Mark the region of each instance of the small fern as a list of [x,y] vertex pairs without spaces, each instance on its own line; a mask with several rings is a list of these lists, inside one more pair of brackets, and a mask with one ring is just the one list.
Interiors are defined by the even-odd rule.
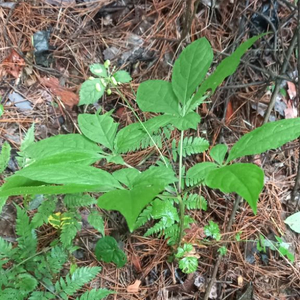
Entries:
[[78,298],[75,299],[78,300],[99,300],[103,299],[109,295],[115,293],[106,289],[93,289],[91,290],[86,292]]

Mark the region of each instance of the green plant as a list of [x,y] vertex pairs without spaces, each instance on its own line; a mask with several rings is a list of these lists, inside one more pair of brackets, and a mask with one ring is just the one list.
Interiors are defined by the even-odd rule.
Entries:
[[[1,289],[0,300],[16,299],[20,300],[27,299],[33,300],[42,299],[69,299],[69,296],[75,295],[85,284],[94,279],[101,269],[100,267],[77,267],[73,272],[69,272],[64,279],[60,276],[60,272],[67,261],[69,255],[77,248],[71,247],[67,248],[62,244],[57,241],[52,242],[53,246],[46,247],[39,251],[36,230],[39,217],[36,217],[41,211],[31,221],[25,210],[16,205],[17,213],[16,225],[17,241],[17,247],[0,237],[0,281]],[[104,289],[94,289],[75,298],[79,300],[90,299],[102,299],[114,292]]]
[[266,248],[268,248],[273,251],[277,251],[281,256],[286,256],[291,263],[293,263],[295,259],[294,254],[289,251],[290,246],[289,245],[289,244],[283,241],[281,237],[275,236],[275,239],[278,241],[272,241],[266,238],[262,235],[260,233],[259,239],[257,242],[257,249],[262,252],[266,253]]
[[[153,218],[155,224],[145,234],[158,233],[166,238],[174,251],[181,260],[180,266],[188,273],[195,269],[197,256],[188,256],[190,246],[185,246],[183,239],[186,230],[194,220],[185,212],[189,209],[206,209],[206,203],[204,198],[190,191],[202,184],[226,193],[236,192],[248,202],[254,213],[256,213],[258,198],[264,184],[264,174],[261,168],[253,164],[232,161],[245,156],[259,154],[270,149],[274,149],[300,136],[300,119],[284,120],[264,125],[245,135],[228,150],[225,145],[217,145],[210,149],[211,161],[199,163],[186,170],[183,162],[186,157],[206,151],[209,147],[209,143],[201,137],[194,137],[193,132],[200,124],[200,116],[195,110],[207,97],[211,95],[224,79],[235,71],[243,54],[260,37],[253,37],[239,46],[231,56],[223,60],[213,73],[206,79],[213,57],[211,46],[205,38],[195,41],[184,50],[174,64],[172,81],[151,80],[141,83],[138,89],[136,99],[139,108],[144,112],[155,113],[153,117],[143,122],[133,109],[137,122],[120,129],[112,116],[112,112],[79,115],[78,122],[82,134],[59,135],[35,143],[31,143],[19,152],[23,162],[23,168],[7,179],[0,191],[0,196],[35,194],[63,194],[93,192],[102,193],[96,202],[101,209],[119,211],[125,218],[131,232]],[[130,76],[123,71],[110,72],[108,62],[104,65],[97,64],[90,67],[91,72],[100,77],[87,80],[82,86],[80,104],[94,103],[106,91],[110,93],[112,88],[130,106],[125,97],[118,88],[118,82],[129,82]],[[122,156],[130,151],[136,151],[153,145],[159,155],[156,164],[142,172],[126,163]],[[163,156],[161,149],[164,143],[170,140],[171,130],[179,130],[181,139],[170,141],[172,155],[168,157]],[[119,165],[120,170],[110,173],[92,165],[100,160]],[[183,252],[179,256],[177,251],[182,248]]]

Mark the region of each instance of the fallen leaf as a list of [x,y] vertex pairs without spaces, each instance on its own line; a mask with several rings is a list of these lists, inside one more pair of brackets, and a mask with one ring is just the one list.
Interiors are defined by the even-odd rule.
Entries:
[[289,97],[292,101],[295,98],[297,93],[296,94],[296,89],[295,84],[291,82],[287,82],[288,88],[287,92],[288,92]]
[[140,259],[137,255],[133,254],[132,253],[131,260],[132,264],[134,268],[137,273],[141,273],[142,271],[141,263]]
[[55,96],[60,97],[61,101],[67,106],[71,108],[79,103],[79,96],[73,92],[71,90],[64,87],[60,86],[59,81],[57,78],[53,77],[48,78],[44,77],[41,77],[40,80],[41,84],[45,86],[46,87],[50,88],[51,91]]
[[9,55],[2,61],[1,66],[5,72],[12,75],[13,77],[18,78],[19,78],[24,67],[26,65],[24,59],[13,49],[12,49]]
[[127,288],[127,292],[130,293],[138,293],[140,284],[141,284],[141,281],[140,280],[136,280],[133,284],[128,286]]
[[288,100],[286,104],[287,104],[287,108],[284,110],[285,114],[285,118],[287,119],[296,118],[297,116],[297,108],[295,107],[294,106],[293,102],[290,100]]

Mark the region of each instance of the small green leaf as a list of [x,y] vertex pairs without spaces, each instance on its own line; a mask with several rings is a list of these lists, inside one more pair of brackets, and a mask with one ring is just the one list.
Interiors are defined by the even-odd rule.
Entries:
[[252,155],[259,154],[268,150],[277,148],[290,141],[294,140],[300,136],[300,118],[296,118],[294,119],[286,119],[266,124],[246,134],[235,143],[230,152],[228,157],[227,162],[231,161],[234,159],[248,155]]
[[183,50],[178,58],[175,62],[173,70],[172,81],[172,86],[173,90],[177,97],[184,107],[198,86],[204,78],[211,64],[213,57],[213,52],[211,47],[209,43],[206,38],[202,38],[195,41],[188,46]]
[[28,130],[23,141],[22,142],[20,149],[22,151],[23,151],[30,145],[34,143],[34,127],[35,129],[34,122]]
[[179,106],[178,101],[173,91],[171,83],[166,81],[160,80],[149,80],[140,84],[137,92],[137,96],[136,100],[141,110],[145,112],[166,113],[178,116],[179,114]]
[[[4,108],[2,104],[0,104],[0,118],[2,116],[4,112]],[[1,96],[0,99],[1,101]]]
[[80,100],[78,105],[91,104],[92,104],[96,102],[101,98],[104,93],[105,89],[105,87],[102,82],[101,79],[97,78],[92,78],[94,79],[89,79],[84,82],[81,86],[79,94],[80,96]]
[[211,237],[218,241],[222,238],[221,237],[219,226],[214,222],[210,220],[208,225],[204,226],[204,232],[207,237]]
[[99,143],[113,151],[114,141],[117,130],[119,124],[114,122],[113,118],[110,115],[110,113],[107,113],[103,115],[81,114],[78,117],[78,122],[80,129],[85,136],[94,142]]
[[217,250],[221,256],[225,256],[227,252],[227,248],[224,246],[221,247]]
[[123,70],[121,70],[117,71],[117,72],[113,74],[113,76],[118,83],[129,83],[132,79],[128,72],[127,72]]
[[287,218],[284,222],[285,223],[294,231],[298,233],[300,233],[300,212],[296,212],[298,213],[295,213]]
[[99,300],[103,299],[109,295],[114,293],[116,292],[105,289],[93,289],[91,290],[90,290],[81,295],[80,298],[76,298],[76,300]]
[[102,236],[105,236],[104,227],[104,222],[102,217],[99,213],[98,211],[94,210],[89,214],[88,219],[89,224],[95,228]]
[[228,149],[227,145],[221,144],[219,144],[215,146],[210,150],[210,155],[217,163],[221,165],[223,162]]
[[94,64],[90,66],[90,71],[95,75],[101,77],[107,77],[107,71],[103,64]]
[[11,147],[8,142],[5,141],[2,146],[1,152],[0,155],[0,174],[5,170],[8,164],[10,159],[10,155]]
[[192,244],[185,243],[183,246],[184,247],[178,247],[177,252],[178,253],[174,256],[177,258],[181,258],[186,254],[193,251],[194,249]]
[[28,293],[34,290],[38,284],[37,280],[34,277],[27,273],[22,273],[24,274],[18,274],[15,279],[15,288],[19,289],[24,292],[27,293]]
[[241,163],[236,164],[230,165],[213,170],[210,171],[205,180],[207,185],[212,188],[216,188],[220,189],[224,193],[228,193],[235,192],[245,199],[248,203],[256,215],[257,209],[257,203],[259,195],[264,185],[264,174],[261,168],[253,164]]
[[112,262],[116,264],[118,268],[119,268],[123,267],[126,263],[127,262],[127,258],[125,254],[119,247],[116,241],[113,237],[107,236],[98,240],[98,241],[95,248],[95,254],[98,260],[102,260],[107,263],[108,263]]
[[192,256],[188,256],[179,260],[179,267],[184,273],[188,274],[192,273],[196,271],[198,267],[198,261],[197,257]]

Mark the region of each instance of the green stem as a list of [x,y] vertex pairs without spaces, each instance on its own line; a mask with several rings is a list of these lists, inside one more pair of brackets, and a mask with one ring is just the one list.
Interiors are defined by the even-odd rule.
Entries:
[[[179,247],[181,243],[183,237],[184,225],[184,220],[185,206],[181,196],[179,195],[178,194],[179,207],[180,225],[178,239],[177,243],[177,247]],[[183,159],[183,146],[184,132],[182,129],[181,134],[180,140],[179,159],[179,167],[178,186],[178,193],[180,194],[182,190],[182,183]]]

